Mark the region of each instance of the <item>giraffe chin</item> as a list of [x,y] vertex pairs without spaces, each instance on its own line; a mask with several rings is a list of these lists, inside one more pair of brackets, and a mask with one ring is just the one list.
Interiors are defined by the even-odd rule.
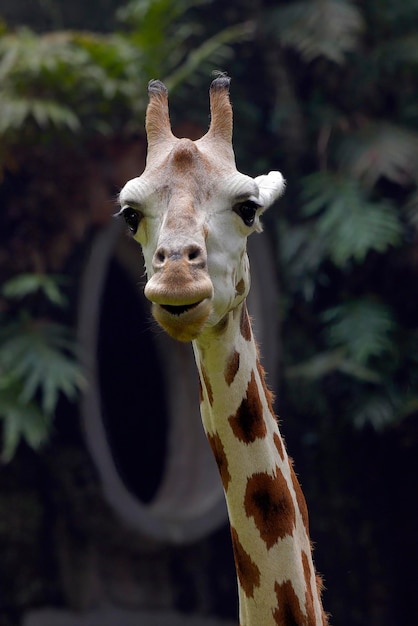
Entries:
[[152,313],[154,318],[163,329],[173,338],[179,341],[185,342],[189,342],[197,338],[201,333],[212,311],[212,306],[211,299],[207,298],[199,302],[186,305],[165,305],[153,303],[152,308]]

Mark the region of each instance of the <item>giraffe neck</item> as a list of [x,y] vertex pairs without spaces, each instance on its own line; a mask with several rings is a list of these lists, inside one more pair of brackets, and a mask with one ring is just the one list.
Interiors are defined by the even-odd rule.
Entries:
[[316,576],[312,560],[305,500],[286,452],[272,407],[271,395],[266,386],[245,303],[230,312],[221,326],[200,336],[193,344],[201,384],[201,409],[203,424],[220,472],[227,502],[238,582],[241,626],[326,626],[320,598],[320,579]]

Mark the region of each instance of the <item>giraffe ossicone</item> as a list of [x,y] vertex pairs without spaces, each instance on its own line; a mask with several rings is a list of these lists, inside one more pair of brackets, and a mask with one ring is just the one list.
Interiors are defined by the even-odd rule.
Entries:
[[321,604],[321,583],[313,565],[306,504],[281,437],[273,411],[271,394],[266,385],[245,302],[250,286],[250,274],[246,246],[248,235],[261,230],[260,216],[284,191],[285,183],[280,171],[252,178],[237,171],[232,143],[232,109],[229,97],[229,77],[219,76],[210,86],[211,123],[206,134],[196,141],[174,137],[170,125],[167,90],[161,81],[150,81],[146,123],[148,149],[146,166],[142,175],[127,182],[120,193],[120,211],[135,239],[141,244],[147,272],[146,296],[151,302],[154,319],[175,339],[192,342],[199,375],[202,422],[220,472],[227,504],[238,582],[241,626],[324,626],[328,623]]

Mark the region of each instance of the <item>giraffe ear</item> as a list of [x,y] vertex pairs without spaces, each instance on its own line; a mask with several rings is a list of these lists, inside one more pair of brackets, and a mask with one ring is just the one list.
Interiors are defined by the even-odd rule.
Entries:
[[262,175],[255,178],[255,181],[259,188],[259,199],[262,203],[263,208],[262,213],[276,200],[284,193],[286,183],[281,173],[277,171],[271,171],[266,175]]

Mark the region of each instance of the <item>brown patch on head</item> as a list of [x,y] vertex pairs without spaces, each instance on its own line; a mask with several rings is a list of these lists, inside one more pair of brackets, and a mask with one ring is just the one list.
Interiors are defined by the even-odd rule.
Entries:
[[203,381],[201,381],[201,385],[205,387],[206,389],[207,394],[209,403],[212,407],[213,403],[213,393],[210,381],[207,374],[205,369],[204,368],[202,364],[201,366],[201,370]]
[[235,529],[231,527],[232,544],[233,548],[236,569],[238,578],[240,585],[247,597],[253,597],[255,588],[260,586],[260,572],[258,567],[244,549],[239,540],[238,535]]
[[267,431],[263,415],[263,407],[259,395],[254,373],[252,372],[250,380],[248,384],[245,398],[242,401],[235,415],[229,417],[228,420],[235,435],[240,440],[247,444],[254,442],[256,438],[261,438],[265,437]]
[[289,459],[291,472],[292,483],[295,491],[298,507],[301,514],[302,518],[308,538],[309,538],[309,519],[308,510],[305,498],[298,480],[294,471],[293,466],[292,459]]
[[228,467],[228,462],[227,458],[225,454],[224,447],[221,438],[216,434],[212,435],[207,433],[207,437],[216,461],[220,474],[222,482],[225,492],[227,491],[229,483],[231,479]]
[[296,516],[292,497],[285,479],[280,469],[276,466],[276,474],[272,476],[266,473],[255,473],[248,479],[244,503],[247,516],[253,518],[261,537],[269,549],[280,539],[292,534],[295,526]]
[[259,360],[257,360],[257,368],[263,388],[264,392],[268,405],[270,411],[273,416],[275,415],[273,405],[274,397],[272,392],[267,386],[265,379],[265,372]]
[[277,450],[283,462],[285,458],[283,441],[280,436],[276,433],[274,433],[273,438],[274,443]]
[[315,622],[312,621],[312,616],[310,619],[302,612],[298,598],[289,579],[280,584],[276,582],[275,585],[275,592],[277,597],[278,605],[273,614],[276,624],[280,626],[315,626]]
[[177,167],[178,167],[182,170],[189,167],[193,164],[196,159],[199,159],[200,155],[199,151],[196,145],[192,140],[184,138],[179,140],[175,145],[170,155],[172,163]]
[[242,335],[246,341],[250,341],[252,338],[251,328],[250,321],[247,309],[245,303],[242,306],[241,311],[240,326],[240,330]]
[[225,369],[225,374],[224,372],[226,382],[230,386],[234,380],[237,373],[239,369],[240,361],[240,354],[234,349],[227,362]]

